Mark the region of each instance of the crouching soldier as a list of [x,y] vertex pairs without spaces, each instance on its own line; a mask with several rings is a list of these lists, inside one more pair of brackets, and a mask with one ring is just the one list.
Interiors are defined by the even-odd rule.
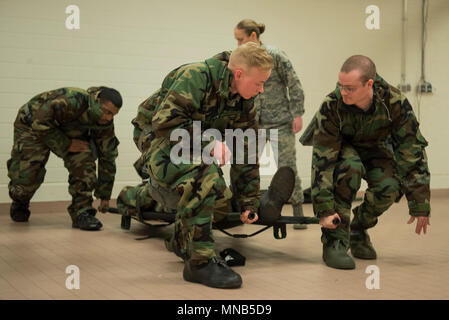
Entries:
[[[201,140],[207,129],[216,129],[224,138],[226,129],[254,130],[257,135],[256,113],[253,97],[263,91],[263,86],[270,75],[273,64],[273,59],[266,50],[253,43],[248,43],[231,52],[224,52],[202,62],[183,65],[169,73],[158,90],[139,107],[138,116],[133,122],[136,127],[134,139],[142,153],[142,158],[135,165],[140,175],[149,177],[149,182],[136,187],[127,187],[123,189],[117,200],[118,209],[124,214],[149,204],[154,200],[150,190],[165,189],[175,194],[176,219],[173,240],[173,250],[185,260],[183,278],[187,281],[200,283],[207,286],[221,288],[236,288],[241,286],[242,280],[240,276],[216,257],[212,225],[221,221],[233,210],[231,201],[234,192],[237,207],[243,223],[254,223],[259,217],[257,213],[263,201],[260,197],[260,185],[259,166],[256,155],[254,162],[246,161],[240,164],[236,159],[236,154],[231,152],[227,145],[219,139],[215,139],[212,146],[208,140]],[[194,151],[180,162],[173,161],[172,150],[178,147],[178,140],[170,138],[176,129],[183,129],[189,138],[187,147],[192,149],[195,139],[195,132],[200,135],[202,155],[205,147],[210,146],[209,154],[217,161],[211,162],[202,159],[193,159]],[[275,207],[289,198],[293,189],[294,178],[292,173],[291,188],[285,198],[282,192],[268,192],[270,203],[267,207]],[[231,189],[227,187],[220,167],[231,157]],[[244,142],[244,159],[251,159],[248,138]]]
[[[92,193],[95,188],[95,197],[101,199],[100,208],[108,206],[113,186],[116,171],[115,160],[118,154],[117,147],[119,142],[114,133],[113,117],[119,112],[122,102],[121,94],[114,89],[103,87],[91,87],[87,91],[70,87],[49,91],[37,95],[20,108],[14,124],[14,141],[11,156],[7,163],[9,181],[9,195],[13,201],[10,210],[11,219],[17,222],[27,222],[30,216],[29,203],[34,194],[44,180],[46,163],[49,157],[50,151],[62,159],[69,172],[69,192],[73,199],[68,211],[72,219],[72,227],[87,230],[99,230],[102,226],[101,222],[95,218],[96,211],[92,206]],[[96,162],[98,158],[98,180],[96,173]]]
[[[366,231],[378,224],[378,217],[405,193],[408,203],[410,218],[409,223],[417,220],[416,233],[426,232],[430,219],[430,176],[425,149],[427,143],[419,129],[419,124],[407,99],[399,90],[390,85],[376,73],[375,65],[368,57],[358,55],[348,58],[341,68],[338,78],[337,88],[325,98],[313,121],[306,130],[300,141],[306,144],[309,139],[305,135],[313,133],[312,186],[312,196],[314,212],[319,218],[322,226],[323,260],[330,267],[342,269],[355,269],[354,259],[346,253],[350,247],[353,257],[364,259],[376,259],[377,254]],[[367,180],[368,186],[362,203],[353,209],[354,217],[351,222],[351,205],[361,184],[361,178]],[[337,217],[342,220],[337,230],[331,221]]]

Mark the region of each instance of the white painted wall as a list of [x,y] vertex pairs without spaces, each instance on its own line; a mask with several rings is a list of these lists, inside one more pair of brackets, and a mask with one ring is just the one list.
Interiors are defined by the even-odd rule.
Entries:
[[[141,0],[119,1],[70,1],[42,0],[38,1],[0,0],[0,140],[0,202],[8,202],[6,162],[9,158],[12,144],[13,122],[20,106],[37,93],[64,86],[74,86],[85,88],[95,85],[105,85],[119,89],[124,99],[124,106],[115,121],[120,144],[114,198],[124,185],[139,183],[132,165],[138,154],[133,142],[131,120],[135,116],[138,104],[155,91],[168,71],[184,63],[203,60],[221,51],[236,48],[236,42],[233,38],[233,28],[243,17],[266,23],[266,31],[262,36],[262,42],[278,46],[287,52],[302,82],[305,92],[306,113],[303,118],[305,126],[318,108],[324,96],[334,88],[340,66],[348,56],[359,53],[370,56],[376,64],[379,72],[387,81],[397,85],[400,81],[401,45],[401,1],[369,0],[355,0],[335,1],[330,0],[228,1],[205,0],[177,1],[147,1]],[[435,87],[435,93],[419,98],[414,91],[407,94],[421,122],[421,130],[429,142],[428,151],[432,188],[449,188],[449,167],[446,159],[449,134],[449,110],[444,99],[449,73],[449,0],[431,0],[429,7],[428,30],[426,57],[426,78]],[[409,0],[409,12],[407,47],[407,81],[416,87],[420,76],[421,0]],[[61,160],[52,155],[47,165],[47,175],[44,183],[34,197],[34,201],[68,200],[67,183],[68,175]],[[299,171],[305,187],[310,183],[311,148],[301,147],[298,142],[297,150]],[[380,10],[380,30],[367,30],[365,26],[365,7],[376,4]],[[66,7],[73,4],[80,8],[80,30],[68,30],[65,25]],[[262,186],[266,187],[269,177],[263,177]]]

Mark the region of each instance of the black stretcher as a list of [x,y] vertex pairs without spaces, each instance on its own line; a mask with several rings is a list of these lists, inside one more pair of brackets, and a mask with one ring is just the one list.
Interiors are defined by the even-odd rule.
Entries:
[[[218,230],[231,237],[236,238],[248,238],[256,235],[273,227],[273,235],[275,239],[282,239],[286,238],[287,234],[286,226],[290,224],[319,224],[319,218],[315,217],[307,217],[281,216],[273,222],[266,222],[261,219],[251,224],[254,225],[264,226],[257,231],[251,234],[232,234],[224,230],[243,225],[243,224],[240,220],[240,212],[232,212],[227,215],[226,220],[213,224],[213,229]],[[125,230],[129,230],[131,226],[131,218],[139,222],[154,228],[168,226],[175,222],[176,213],[170,213],[147,211],[139,211],[139,217],[135,216],[128,216],[122,215],[121,224],[121,228]],[[105,212],[116,214],[120,214],[117,208],[107,207]],[[337,226],[340,222],[337,218],[332,221]],[[159,222],[163,222],[163,224],[154,224],[154,222]]]

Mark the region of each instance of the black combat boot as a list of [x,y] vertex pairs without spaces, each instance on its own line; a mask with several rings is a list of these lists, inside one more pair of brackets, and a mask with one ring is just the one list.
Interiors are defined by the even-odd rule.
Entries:
[[273,223],[280,217],[283,205],[286,203],[291,196],[295,185],[295,175],[293,169],[285,166],[278,169],[278,170],[273,177],[267,192],[262,195],[260,200],[259,221],[265,223]]
[[15,201],[13,201],[10,208],[10,215],[13,221],[18,222],[27,222],[29,218],[30,214],[29,207],[29,202],[24,203]]
[[99,220],[95,218],[96,212],[96,210],[92,208],[85,210],[78,215],[73,221],[72,226],[74,228],[79,228],[83,230],[98,230],[102,228],[102,224]]
[[350,225],[350,246],[352,255],[357,258],[364,259],[377,259],[377,254],[370,240],[370,238],[366,230],[367,229],[377,224],[377,220],[370,225],[366,227],[361,224],[358,218],[358,212],[357,208],[353,210],[354,218]]
[[224,262],[220,261],[215,257],[213,257],[206,263],[201,264],[197,266],[193,266],[186,260],[183,273],[183,277],[185,281],[200,283],[210,287],[226,289],[229,288],[237,288],[241,287],[242,283],[242,279],[240,275],[235,272],[228,266]]

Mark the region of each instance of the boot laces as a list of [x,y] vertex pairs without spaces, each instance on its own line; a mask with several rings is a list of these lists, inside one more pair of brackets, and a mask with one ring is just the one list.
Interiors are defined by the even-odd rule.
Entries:
[[219,266],[223,267],[227,269],[230,269],[230,267],[223,261],[216,258],[217,257],[213,257],[209,260],[211,260],[211,262],[217,264]]
[[97,222],[97,219],[92,215],[89,212],[85,211],[79,215],[78,220],[80,222],[84,222],[88,224],[90,224],[94,222]]

